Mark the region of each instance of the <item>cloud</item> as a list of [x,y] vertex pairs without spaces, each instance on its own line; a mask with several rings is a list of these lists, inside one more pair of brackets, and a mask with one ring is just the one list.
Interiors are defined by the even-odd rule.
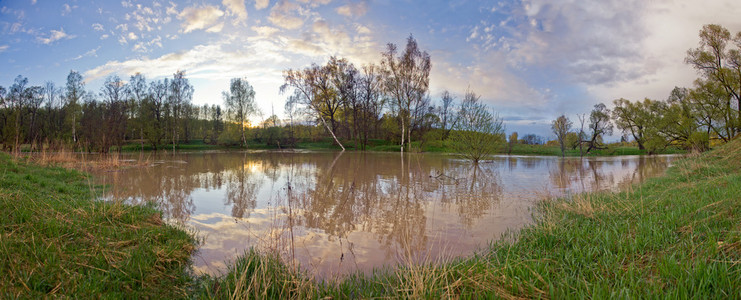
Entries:
[[257,50],[252,48],[228,51],[221,44],[197,45],[190,50],[170,53],[154,58],[139,58],[122,61],[110,61],[104,64],[84,72],[86,80],[91,81],[105,77],[111,74],[134,74],[139,72],[153,78],[169,76],[177,70],[188,70],[188,78],[205,78],[211,80],[220,80],[245,76],[245,70],[249,70],[248,75],[254,74],[254,78],[268,73],[280,79],[280,71],[273,68],[259,68],[254,66],[265,63],[265,55],[256,55]]
[[250,28],[260,36],[269,37],[281,31],[277,28],[268,26],[254,26]]
[[[62,5],[62,10],[61,15],[64,16],[67,14],[69,14],[72,10],[73,6],[72,8],[68,3],[67,5],[66,3]],[[78,6],[74,6],[75,9]]]
[[70,60],[74,61],[79,60],[85,57],[97,57],[97,52],[101,47],[102,46],[97,46],[99,47],[90,50],[74,58],[70,59]]
[[300,2],[305,4],[309,4],[309,6],[313,7],[317,7],[322,5],[326,5],[330,3],[331,3],[332,0],[297,0]]
[[0,45],[0,53],[5,52],[9,47],[9,45]]
[[92,23],[92,28],[96,31],[104,31],[104,28],[102,24],[98,23],[94,23],[93,25]]
[[354,3],[350,3],[336,8],[336,12],[341,15],[349,17],[356,17],[364,15],[367,13],[367,3],[364,1]]
[[68,34],[64,32],[64,29],[60,27],[60,30],[51,30],[50,33],[44,36],[37,36],[37,41],[43,44],[47,44],[47,45],[59,40],[64,39],[71,39],[75,37],[74,35],[68,35]]
[[560,69],[571,76],[574,81],[595,84],[619,81],[645,74],[644,61],[636,59],[641,57],[641,46],[648,33],[645,24],[646,16],[651,12],[646,1],[632,0],[627,1],[616,0],[582,3],[563,1],[529,0],[513,10],[512,21],[505,20],[499,24],[505,28],[501,38],[493,39],[493,27],[486,26],[483,31],[477,25],[467,39],[480,41],[483,46],[495,46],[504,51],[509,52],[509,57],[515,67],[521,67],[533,65],[544,66]]
[[304,23],[304,19],[300,16],[301,12],[301,8],[298,4],[284,0],[282,0],[272,8],[268,19],[271,23],[277,26],[287,29],[297,29],[301,27]]
[[233,15],[236,15],[238,22],[243,22],[247,20],[248,14],[245,5],[244,0],[222,0],[222,4],[227,7],[228,11]]
[[181,27],[183,28],[183,32],[187,33],[195,30],[204,29],[213,29],[215,24],[225,13],[214,6],[205,6],[203,7],[186,7],[178,16],[179,19],[183,20]]
[[260,10],[268,7],[269,5],[269,0],[255,0],[255,6],[254,4],[255,9]]

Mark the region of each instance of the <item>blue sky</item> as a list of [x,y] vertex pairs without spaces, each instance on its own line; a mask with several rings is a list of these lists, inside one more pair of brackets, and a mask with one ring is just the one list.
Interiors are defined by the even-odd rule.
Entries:
[[52,81],[61,86],[70,70],[81,71],[87,82],[87,89],[97,92],[106,76],[117,75],[125,79],[139,71],[150,80],[171,76],[177,70],[184,70],[195,87],[194,104],[221,103],[221,91],[228,89],[229,78],[244,77],[255,87],[257,101],[266,118],[273,108],[280,116],[286,96],[278,93],[284,69],[305,67],[313,62],[324,63],[331,54],[346,57],[357,65],[380,61],[380,55],[387,43],[404,44],[407,36],[412,33],[422,48],[432,55],[431,97],[437,99],[445,88],[460,97],[469,88],[482,96],[482,100],[493,107],[505,121],[507,132],[534,133],[550,137],[549,122],[563,113],[575,120],[578,113],[587,113],[596,102],[608,102],[621,97],[636,100],[645,98],[664,99],[674,86],[690,86],[698,74],[683,62],[686,51],[699,43],[697,35],[703,24],[718,23],[735,32],[741,31],[741,3],[737,1],[642,1],[620,0],[590,1],[565,0],[481,1],[302,0],[290,1],[259,0],[173,1],[29,1],[0,1],[0,85],[8,87],[19,74],[29,78],[31,85]]

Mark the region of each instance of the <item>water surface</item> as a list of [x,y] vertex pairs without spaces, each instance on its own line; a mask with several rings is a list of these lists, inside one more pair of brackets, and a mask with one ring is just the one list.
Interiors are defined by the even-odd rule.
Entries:
[[204,241],[194,259],[195,271],[214,274],[224,270],[225,264],[252,246],[279,252],[285,258],[294,260],[310,273],[320,277],[329,277],[410,261],[433,261],[442,257],[469,255],[509,230],[517,230],[532,221],[530,208],[540,199],[585,191],[618,190],[651,177],[661,175],[675,156],[635,156],[579,158],[501,156],[474,167],[471,163],[448,155],[345,152],[208,152],[161,155],[144,155],[150,166],[96,174],[100,183],[111,184],[107,198],[125,199],[133,203],[153,202],[163,211],[166,218],[195,229]]

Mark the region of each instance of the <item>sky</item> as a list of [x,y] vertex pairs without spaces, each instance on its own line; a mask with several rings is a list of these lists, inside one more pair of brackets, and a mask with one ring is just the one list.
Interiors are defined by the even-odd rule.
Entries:
[[150,80],[171,77],[177,70],[184,70],[195,89],[193,104],[222,104],[221,92],[227,90],[231,78],[245,78],[255,87],[257,103],[265,119],[274,112],[281,117],[287,94],[279,94],[283,70],[304,68],[313,63],[323,64],[333,55],[346,58],[358,66],[379,62],[388,42],[404,47],[408,36],[413,35],[420,47],[431,55],[430,97],[437,102],[445,89],[461,99],[466,90],[474,91],[504,119],[507,132],[533,133],[550,138],[550,121],[564,113],[577,124],[577,114],[588,113],[596,102],[610,104],[615,99],[665,99],[675,86],[690,87],[699,74],[683,61],[687,50],[699,46],[698,33],[704,24],[721,24],[733,33],[741,31],[741,1],[709,0],[662,1],[626,0],[581,1],[577,0],[531,0],[511,1],[311,0],[89,1],[0,0],[0,86],[10,86],[17,75],[27,76],[31,85],[43,85],[47,80],[63,86],[71,69],[83,74],[88,90],[98,92],[106,76],[117,75],[125,80],[139,71]]

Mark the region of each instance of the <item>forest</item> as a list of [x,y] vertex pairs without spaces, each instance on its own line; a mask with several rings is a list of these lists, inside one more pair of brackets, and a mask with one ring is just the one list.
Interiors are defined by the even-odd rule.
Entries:
[[[529,133],[520,138],[515,131],[506,138],[502,119],[471,90],[461,96],[445,91],[435,100],[430,93],[429,80],[432,63],[430,55],[419,47],[415,39],[410,35],[403,50],[389,42],[378,63],[357,66],[347,59],[331,56],[325,64],[313,64],[305,68],[283,70],[284,83],[279,91],[287,97],[282,118],[272,111],[267,117],[255,104],[255,92],[247,78],[232,78],[228,90],[222,93],[223,103],[199,106],[192,103],[194,90],[183,69],[176,71],[171,78],[148,81],[142,73],[133,74],[126,80],[114,75],[107,78],[98,92],[87,90],[85,80],[79,72],[71,70],[63,87],[49,81],[42,86],[31,86],[27,78],[19,75],[7,88],[0,86],[0,142],[4,151],[31,151],[68,149],[104,153],[132,144],[155,150],[179,148],[181,144],[197,141],[213,145],[244,147],[257,143],[277,148],[290,148],[302,141],[314,141],[331,138],[343,151],[347,145],[363,150],[373,141],[383,141],[400,151],[420,151],[425,144],[449,145],[452,151],[466,154],[475,161],[494,151],[511,151],[513,143],[540,144],[547,142],[541,137]],[[701,29],[699,47],[687,50],[685,62],[697,70],[699,77],[692,87],[675,87],[665,99],[647,99],[635,101],[620,98],[611,103],[595,105],[590,112],[578,115],[574,122],[564,114],[553,120],[552,129],[562,153],[567,147],[585,153],[605,147],[605,136],[617,133],[626,141],[649,153],[656,153],[668,147],[705,151],[712,145],[728,142],[741,132],[741,32],[734,35],[724,27],[710,24]],[[256,119],[263,120],[255,124],[250,121]]]

